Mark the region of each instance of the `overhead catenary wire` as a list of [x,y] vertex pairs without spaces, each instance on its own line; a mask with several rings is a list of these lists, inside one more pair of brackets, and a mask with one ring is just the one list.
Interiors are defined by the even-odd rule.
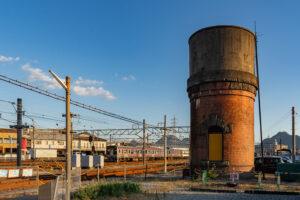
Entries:
[[274,130],[274,128],[278,127],[278,125],[282,124],[284,122],[289,119],[290,119],[289,116],[291,115],[291,111],[289,111],[287,112],[279,118],[270,126],[266,129],[262,130],[267,133],[268,133]]
[[[4,81],[11,84],[15,85],[34,92],[38,93],[42,95],[47,96],[54,99],[62,101],[65,101],[65,97],[60,96],[55,93],[52,93],[46,90],[31,85],[27,83],[22,82],[18,80],[10,78],[6,76],[0,74],[0,80]],[[99,108],[84,104],[77,101],[71,100],[71,104],[81,108],[96,112],[110,117],[115,118],[120,120],[129,122],[135,124],[141,125],[143,123],[142,122],[126,117],[113,113],[100,109]]]
[[[104,110],[91,106],[81,103],[77,101],[71,100],[70,103],[75,106],[88,110],[119,120],[129,123],[133,124],[132,125],[131,129],[138,128],[144,123],[127,117],[126,117],[113,113]],[[14,79],[8,77],[0,74],[0,80],[23,88],[51,98],[54,99],[65,102],[65,97],[55,94],[57,93],[52,93],[48,91],[21,81]],[[56,118],[42,116],[28,115],[28,117],[33,117],[46,120],[50,120],[59,122],[61,121]],[[163,127],[154,126],[148,123],[147,122],[146,127],[146,128],[150,128],[157,129],[157,131],[162,131]],[[85,121],[91,120],[84,117],[80,120],[87,120]],[[166,129],[169,131],[173,129],[173,127],[172,127]],[[147,136],[152,137],[152,133]],[[141,138],[141,137],[137,135],[137,136]]]
[[6,121],[14,124],[17,122],[15,121],[9,120],[1,117],[0,120]]
[[[65,102],[66,101],[65,97],[55,94],[57,93],[52,93],[48,91],[21,81],[14,79],[8,77],[0,74],[0,80],[23,88],[51,98],[61,101]],[[113,118],[131,123],[135,125],[142,126],[143,122],[126,117],[113,113],[100,109],[96,107],[84,104],[77,101],[71,100],[70,99],[70,104],[74,105],[81,108],[95,112]],[[146,127],[157,127],[147,123],[146,123]]]
[[[31,121],[34,120],[34,122],[36,125],[37,126],[41,126],[36,122],[38,122],[36,119],[48,121],[54,121],[58,123],[64,123],[65,121],[61,118],[46,114],[37,113],[33,112],[28,112],[28,111],[24,109],[24,114],[23,116],[31,120]],[[110,124],[115,122],[111,120],[107,120],[110,122],[103,121],[105,120],[100,120],[94,119],[90,117],[85,116],[81,114],[78,115],[80,116],[73,117],[76,119],[82,121],[86,121],[101,124],[101,125],[106,124]],[[16,116],[17,114],[16,112],[12,112],[0,110],[0,114],[3,113]],[[75,121],[74,123],[76,123]],[[83,126],[85,126],[84,124]],[[78,122],[77,123],[78,125]]]

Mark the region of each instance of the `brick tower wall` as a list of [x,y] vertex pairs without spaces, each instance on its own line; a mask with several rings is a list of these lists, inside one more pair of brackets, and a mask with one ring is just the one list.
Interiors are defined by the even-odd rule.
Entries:
[[192,35],[189,41],[190,47],[190,77],[188,80],[188,92],[190,100],[191,116],[191,141],[190,145],[191,153],[191,168],[201,168],[205,167],[209,160],[209,131],[211,127],[217,127],[222,133],[223,140],[222,161],[215,162],[230,168],[228,170],[247,171],[252,169],[254,165],[254,106],[257,84],[257,80],[255,76],[254,61],[254,54],[255,36],[248,30],[240,27],[230,26],[216,26],[203,29]]

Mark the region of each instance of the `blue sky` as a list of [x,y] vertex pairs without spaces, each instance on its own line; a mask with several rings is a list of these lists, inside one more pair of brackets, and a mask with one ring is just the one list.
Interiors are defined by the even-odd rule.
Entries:
[[[72,99],[138,120],[144,119],[153,124],[163,121],[163,115],[167,113],[169,122],[172,117],[176,116],[179,125],[189,125],[189,100],[186,92],[189,64],[188,39],[192,33],[203,27],[222,24],[242,26],[253,31],[255,19],[259,36],[259,62],[260,66],[263,124],[265,137],[274,135],[277,131],[284,130],[291,132],[291,117],[289,113],[292,106],[300,109],[299,71],[300,67],[299,54],[300,34],[299,21],[300,17],[298,1],[203,1],[181,0],[160,1],[156,0],[100,1],[11,1],[1,1],[0,12],[1,25],[0,38],[0,68],[1,74],[42,87],[46,87],[49,91],[64,95],[63,91],[47,78],[49,68],[61,77],[70,76],[73,84],[77,83],[72,92]],[[24,108],[28,112],[53,116],[59,119],[64,110],[64,104],[0,81],[0,99],[14,101],[19,97],[23,99]],[[72,107],[72,112],[80,114],[86,118],[97,118],[98,122],[75,120],[74,126],[78,128],[87,127],[99,128],[130,127],[130,124],[105,117],[95,113]],[[35,119],[41,128],[56,127],[56,121]],[[0,101],[0,111],[13,112],[12,106]],[[255,132],[256,142],[259,138],[257,107],[256,109]],[[1,112],[3,118],[13,120],[15,115]],[[0,127],[7,127],[10,123],[0,120]],[[58,127],[64,127],[61,122]]]

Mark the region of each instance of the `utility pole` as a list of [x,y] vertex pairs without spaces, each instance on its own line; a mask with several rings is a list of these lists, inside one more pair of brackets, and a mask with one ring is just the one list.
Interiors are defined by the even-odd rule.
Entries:
[[73,155],[73,126],[72,117],[72,113],[70,113],[70,118],[71,116],[70,123],[70,128],[71,142],[70,141],[71,147],[71,154],[69,155]]
[[292,107],[292,160],[293,164],[295,161],[296,149],[296,145],[295,130],[295,107]]
[[22,108],[22,100],[23,99],[19,98],[17,100],[17,125],[11,125],[10,128],[14,128],[17,129],[17,166],[22,166],[21,157],[21,149],[22,133],[22,129],[24,128],[28,128],[28,126],[26,126],[22,125],[22,117],[23,113]]
[[66,176],[67,180],[66,189],[66,200],[70,200],[71,182],[71,143],[70,124],[71,120],[70,113],[70,77],[67,76],[66,79],[66,87],[67,85],[66,94],[66,137],[67,147],[66,160]]
[[149,144],[149,133],[147,133],[147,142],[146,143],[148,147]]
[[64,84],[59,77],[50,70],[51,71],[49,71],[60,85],[65,89],[66,93],[66,98],[65,96],[66,104],[66,171],[66,181],[67,179],[66,190],[65,199],[68,200],[70,200],[71,182],[71,131],[71,126],[70,103],[70,77],[67,76],[66,78],[66,82]]
[[[281,152],[282,148],[282,140],[280,136],[280,154],[282,154],[282,150]],[[277,153],[277,155],[278,155],[278,154]]]
[[[72,118],[80,116],[79,114],[75,114],[70,112],[70,128],[71,142],[71,156],[73,153],[73,142],[72,144],[73,138],[73,134],[77,133],[73,131],[73,127]],[[62,117],[66,117],[66,114],[62,114]]]
[[165,114],[164,119],[164,173],[167,173],[167,142],[166,131],[167,127],[166,129],[167,125],[167,117]]
[[17,100],[17,166],[22,166],[21,155],[21,149],[22,133],[22,113],[23,115],[22,110],[22,100],[23,99],[19,98]]
[[110,133],[110,144],[112,141],[112,135]]
[[33,152],[32,150],[33,154],[32,153],[33,156],[33,160],[35,160],[35,152],[34,154],[35,148],[35,128],[34,124],[32,128],[33,130],[32,136],[32,140],[33,146],[32,144]]
[[145,118],[143,121],[143,165],[145,165],[145,139],[146,125]]
[[[255,24],[255,52],[256,66],[257,82],[258,99],[259,115],[260,132],[261,151],[262,163],[262,167],[264,170],[264,159],[263,142],[263,134],[262,127],[261,110],[261,106],[260,91],[259,78],[259,74],[258,57],[258,53],[257,42],[256,25],[256,21]],[[263,179],[265,179],[265,174],[263,171]]]
[[174,115],[174,118],[172,118],[172,122],[174,129],[176,126],[176,121],[177,119]]
[[10,143],[10,157],[12,160],[12,137],[13,136],[9,135]]

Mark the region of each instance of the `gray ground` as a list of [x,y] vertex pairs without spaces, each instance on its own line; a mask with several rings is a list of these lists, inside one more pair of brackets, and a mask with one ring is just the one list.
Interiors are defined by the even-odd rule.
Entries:
[[[300,199],[300,195],[272,195],[252,194],[238,193],[234,194],[222,193],[209,193],[201,192],[179,191],[181,192],[176,191],[175,193],[171,193],[154,195],[150,195],[144,198],[128,198],[137,200],[139,199],[160,200],[251,200],[283,200],[293,200]],[[10,200],[35,200],[39,199],[35,196],[27,196],[29,197],[14,198]],[[125,199],[123,198],[119,198],[120,199]],[[118,199],[118,198],[114,198],[114,199]]]
[[[199,183],[186,180],[182,180],[181,175],[177,176],[173,174],[166,175],[162,174],[149,174],[148,180],[144,181],[144,175],[132,177],[128,177],[127,176],[128,180],[140,182],[143,190],[148,194],[132,195],[128,197],[118,198],[107,198],[105,199],[114,200],[120,199],[125,200],[129,199],[140,200],[203,200],[253,200],[281,200],[279,199],[287,200],[291,200],[296,199],[300,200],[300,195],[276,195],[256,194],[234,193],[221,193],[199,192],[195,192],[189,191],[189,187],[191,184],[195,186],[199,186]],[[17,200],[38,200],[37,196],[26,196],[18,198],[11,198]],[[96,184],[96,180],[82,182],[82,186],[89,184]],[[110,178],[103,181],[122,181],[124,178],[115,178],[117,179]]]
[[300,199],[300,195],[272,195],[252,194],[238,193],[234,194],[224,193],[214,193],[194,192],[181,192],[179,193],[167,194],[165,200],[197,200],[199,199],[204,200],[202,199],[209,200],[253,200],[257,199],[258,200],[277,200],[281,199],[288,200]]

